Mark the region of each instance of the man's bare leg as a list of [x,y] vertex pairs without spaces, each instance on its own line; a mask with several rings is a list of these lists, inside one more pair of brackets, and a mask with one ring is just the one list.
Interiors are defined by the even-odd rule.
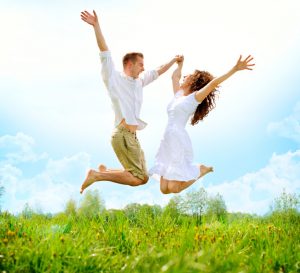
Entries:
[[84,190],[95,182],[100,181],[108,181],[113,182],[119,184],[133,186],[138,186],[147,183],[148,179],[148,177],[147,177],[143,180],[138,178],[134,176],[129,172],[125,170],[116,171],[112,172],[99,172],[91,169],[88,173],[86,178],[83,183],[81,187],[80,193],[82,193]]
[[107,169],[107,167],[105,165],[101,164],[98,166],[98,170],[101,172],[114,172],[118,171],[116,172],[122,171],[124,170],[118,169]]

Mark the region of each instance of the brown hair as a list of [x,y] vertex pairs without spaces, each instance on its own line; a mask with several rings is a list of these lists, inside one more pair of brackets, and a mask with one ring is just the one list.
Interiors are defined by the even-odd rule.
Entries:
[[127,53],[123,58],[123,67],[125,67],[125,65],[129,62],[127,61],[132,61],[134,64],[136,61],[138,56],[142,58],[144,58],[143,54],[138,52],[129,52],[131,53]]
[[[215,106],[215,101],[216,93],[217,89],[214,89],[197,107],[193,116],[191,119],[191,124],[193,125],[198,124],[199,120],[203,120],[208,114]],[[192,76],[193,77],[193,81],[190,87],[191,92],[194,92],[199,90],[205,86],[211,81],[212,81],[214,77],[208,72],[207,71],[203,71],[195,70],[195,71]]]

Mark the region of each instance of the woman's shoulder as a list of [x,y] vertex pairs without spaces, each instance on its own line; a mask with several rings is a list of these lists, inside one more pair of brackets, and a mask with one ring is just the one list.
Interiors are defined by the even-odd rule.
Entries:
[[199,103],[196,98],[196,92],[192,92],[191,94],[185,96],[184,102],[187,106],[188,105],[193,108],[197,107],[199,104]]

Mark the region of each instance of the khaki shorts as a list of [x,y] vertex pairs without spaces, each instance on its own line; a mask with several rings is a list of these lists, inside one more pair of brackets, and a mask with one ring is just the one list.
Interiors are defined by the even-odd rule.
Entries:
[[143,180],[148,176],[144,155],[144,153],[136,136],[136,133],[131,132],[126,128],[121,125],[117,126],[112,135],[111,142],[113,149],[124,169],[130,172],[134,176]]

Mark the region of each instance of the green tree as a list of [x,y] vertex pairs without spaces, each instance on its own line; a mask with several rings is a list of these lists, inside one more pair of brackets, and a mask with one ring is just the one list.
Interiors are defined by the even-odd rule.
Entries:
[[201,188],[197,191],[191,191],[186,194],[185,199],[185,209],[187,213],[192,214],[195,218],[196,216],[196,220],[197,226],[201,224],[203,220],[203,216],[206,210],[207,206],[208,195],[204,188]]
[[156,217],[161,215],[163,210],[162,211],[162,207],[159,205],[152,205],[151,208],[152,209],[153,217]]
[[[2,186],[0,186],[0,202],[1,200],[2,195],[3,197],[4,191],[4,187]],[[1,201],[0,203],[0,212],[1,210]]]
[[66,204],[65,209],[65,214],[69,216],[76,216],[77,206],[76,201],[74,199],[70,199]]
[[300,195],[295,193],[287,193],[284,189],[280,196],[274,199],[272,207],[271,206],[272,211],[277,212],[284,212],[295,211],[299,211],[300,205]]
[[222,196],[218,193],[216,195],[208,198],[207,206],[207,210],[206,212],[209,219],[214,220],[223,221],[226,219],[227,215],[227,210],[225,202]]
[[127,218],[131,223],[138,224],[139,220],[138,217],[139,219],[138,215],[141,208],[141,204],[135,203],[131,203],[127,205],[126,205],[124,209],[123,210]]
[[80,206],[78,210],[78,214],[85,217],[89,218],[93,218],[97,216],[106,209],[105,208],[104,202],[99,193],[98,190],[87,190],[85,194],[83,199],[80,204]]
[[183,197],[180,195],[175,195],[170,199],[168,203],[165,207],[164,209],[164,213],[169,215],[174,218],[174,217],[178,217],[180,214],[185,212],[185,203]]
[[21,213],[21,216],[24,218],[28,219],[32,218],[34,214],[35,214],[33,209],[30,207],[28,203],[25,203],[24,207]]
[[124,209],[123,208],[124,213],[129,221],[140,226],[142,226],[146,224],[150,221],[151,222],[157,216],[161,214],[161,207],[157,205],[153,206],[146,204],[131,203],[131,204],[126,205]]
[[287,193],[284,189],[283,191],[279,197],[275,198],[271,206],[271,214],[270,216],[273,222],[287,223],[288,224],[292,222],[296,222],[299,223],[300,219],[299,209],[300,201],[300,195],[295,193]]

